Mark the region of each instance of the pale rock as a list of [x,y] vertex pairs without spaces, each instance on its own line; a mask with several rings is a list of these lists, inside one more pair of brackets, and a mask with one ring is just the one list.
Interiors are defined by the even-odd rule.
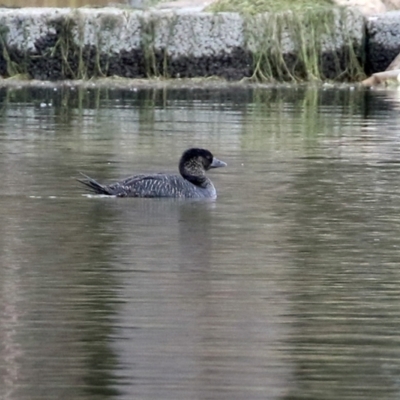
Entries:
[[368,16],[383,13],[387,11],[385,4],[380,0],[334,0],[334,3],[340,6],[350,7],[354,7],[360,10],[362,14]]
[[400,0],[383,0],[384,5],[385,4],[388,11],[395,10],[399,10],[400,8]]

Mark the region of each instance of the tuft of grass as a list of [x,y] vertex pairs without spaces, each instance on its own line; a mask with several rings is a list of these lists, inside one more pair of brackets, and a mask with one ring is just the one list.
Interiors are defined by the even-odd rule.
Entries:
[[253,59],[253,74],[250,79],[257,81],[319,81],[328,79],[339,80],[357,80],[364,75],[360,57],[359,46],[352,37],[351,16],[346,8],[335,6],[331,0],[219,0],[207,9],[212,12],[236,12],[242,15],[244,20],[244,32],[248,49],[251,51]]

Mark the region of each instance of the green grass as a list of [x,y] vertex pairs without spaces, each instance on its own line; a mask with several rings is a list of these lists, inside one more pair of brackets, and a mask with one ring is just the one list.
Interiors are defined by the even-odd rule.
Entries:
[[332,8],[334,5],[331,0],[220,0],[208,7],[207,11],[216,12],[235,12],[252,15],[267,12],[282,12],[290,10],[302,12],[311,9],[315,10],[317,9]]
[[[332,0],[220,0],[210,6],[206,11],[215,12],[237,12],[244,16],[244,32],[247,44],[252,51],[254,72],[250,79],[257,81],[319,81],[328,79],[339,80],[359,80],[363,74],[363,70],[358,54],[359,49],[355,47],[351,33],[352,27],[346,22],[349,11],[345,8],[334,5]],[[344,44],[335,50],[326,50],[326,43],[336,43],[339,36]],[[290,53],[284,51],[289,40],[294,45]],[[324,59],[324,55],[329,54],[330,58],[329,64]],[[329,74],[328,78],[325,73]]]

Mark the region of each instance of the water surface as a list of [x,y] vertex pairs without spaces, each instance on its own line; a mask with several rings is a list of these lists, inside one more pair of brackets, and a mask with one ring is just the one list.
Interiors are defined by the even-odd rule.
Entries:
[[[393,399],[400,395],[400,275],[399,270],[400,252],[399,101],[396,92],[309,88],[132,90],[45,88],[41,89],[0,89],[0,146],[0,399],[90,399]],[[139,172],[175,172],[181,152],[191,146],[207,147],[229,166],[209,173],[219,193],[217,201],[188,201],[89,197],[76,180],[80,170],[106,183]]]

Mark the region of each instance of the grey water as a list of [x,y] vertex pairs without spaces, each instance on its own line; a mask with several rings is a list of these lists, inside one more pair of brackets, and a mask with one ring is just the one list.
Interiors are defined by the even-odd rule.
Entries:
[[[72,399],[76,400],[283,399],[397,399],[400,393],[400,96],[396,90],[371,91],[351,88],[212,88],[152,90],[148,89],[76,89],[63,86],[51,88],[0,89],[0,400]],[[90,196],[76,180],[80,170],[105,183],[142,172],[176,172],[181,151],[193,146],[208,148],[229,166],[208,173],[219,192],[217,201],[194,201],[159,199],[121,199]]]

